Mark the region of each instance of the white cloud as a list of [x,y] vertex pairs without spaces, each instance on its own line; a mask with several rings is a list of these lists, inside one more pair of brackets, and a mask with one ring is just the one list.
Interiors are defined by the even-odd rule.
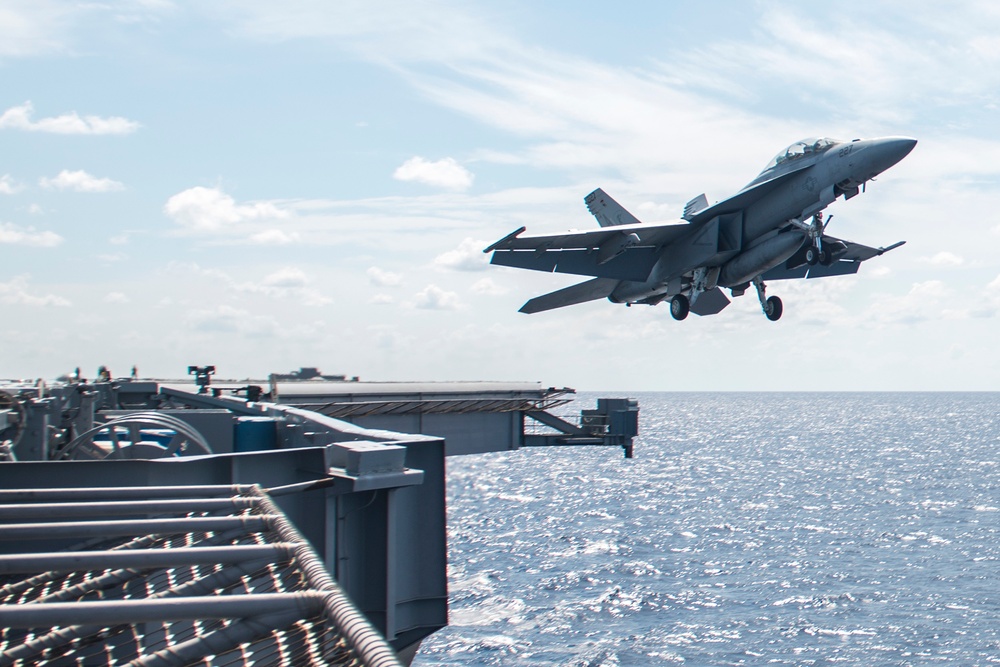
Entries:
[[473,293],[489,296],[496,296],[503,295],[509,292],[509,290],[496,284],[492,279],[487,277],[488,278],[483,278],[471,285],[470,289]]
[[0,56],[24,57],[63,50],[63,34],[67,18],[75,13],[76,8],[68,4],[49,0],[32,0],[28,2],[5,2],[0,12]]
[[283,289],[293,289],[305,287],[309,282],[309,280],[304,272],[297,268],[291,267],[286,267],[264,277],[261,281],[261,285],[272,288]]
[[[165,206],[165,212],[174,222],[191,231],[212,233],[227,230],[249,222],[287,218],[289,213],[270,202],[258,202],[239,204],[230,196],[219,189],[196,186],[183,191],[169,198]],[[270,232],[262,232],[250,238],[263,239],[262,235]]]
[[438,255],[433,262],[435,267],[458,271],[482,271],[489,268],[489,256],[481,251],[490,243],[466,237],[457,248]]
[[197,309],[188,313],[186,319],[194,330],[205,333],[236,334],[252,338],[269,338],[277,336],[281,328],[273,317],[252,315],[250,312],[227,305],[221,305],[213,309]]
[[398,180],[418,182],[429,185],[454,190],[464,190],[469,188],[474,180],[474,175],[452,158],[446,158],[436,161],[429,161],[419,156],[415,156],[405,162],[395,170],[393,177]]
[[866,272],[867,277],[885,277],[891,274],[892,272],[891,268],[887,266],[877,266]]
[[62,243],[64,239],[59,235],[50,231],[37,231],[32,227],[23,228],[11,223],[0,223],[0,244],[7,244],[40,247],[53,247]]
[[0,194],[13,195],[23,190],[23,185],[15,182],[9,174],[0,175]]
[[390,295],[382,294],[375,294],[368,302],[374,305],[388,305],[394,303],[394,299]]
[[445,291],[433,284],[431,284],[415,295],[413,305],[417,308],[431,310],[458,310],[461,306],[460,299],[456,293]]
[[960,256],[947,251],[941,251],[933,256],[920,258],[920,260],[935,266],[950,267],[955,267],[960,266],[964,263],[964,259]]
[[68,190],[79,192],[100,193],[105,192],[120,191],[125,189],[124,183],[108,178],[98,178],[82,170],[73,171],[63,170],[54,178],[42,177],[39,182],[41,186],[49,189]]
[[60,134],[93,135],[122,135],[134,132],[140,127],[140,123],[121,117],[103,117],[91,115],[81,117],[74,111],[59,116],[32,120],[34,109],[30,100],[22,105],[9,108],[0,117],[0,129],[13,129]]
[[239,282],[223,271],[216,269],[203,269],[195,265],[181,265],[185,270],[205,276],[221,284],[231,291],[239,293],[261,295],[280,300],[295,300],[306,306],[323,306],[334,301],[311,286],[311,279],[301,270],[294,267],[284,267],[266,275],[257,281],[247,282]]
[[28,276],[22,275],[15,277],[7,282],[0,282],[0,303],[11,305],[46,306],[69,306],[70,302],[66,299],[52,294],[39,296],[28,292]]
[[370,283],[378,287],[395,287],[401,285],[402,281],[402,275],[397,273],[386,271],[372,265],[367,271]]
[[287,245],[300,242],[301,238],[297,231],[287,232],[277,229],[270,229],[250,235],[249,242],[258,245]]
[[887,295],[877,298],[871,305],[865,318],[880,324],[911,324],[943,318],[954,319],[965,316],[961,311],[947,309],[950,293],[941,280],[930,280],[924,282],[914,283],[907,294],[900,296],[891,296]]
[[131,301],[124,293],[120,292],[109,292],[103,299],[104,302],[114,304],[125,304]]

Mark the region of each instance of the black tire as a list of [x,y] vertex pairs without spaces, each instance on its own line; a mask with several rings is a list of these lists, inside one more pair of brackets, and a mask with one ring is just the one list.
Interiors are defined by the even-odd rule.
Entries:
[[671,299],[670,306],[670,311],[671,315],[674,319],[679,321],[683,320],[688,316],[690,309],[690,303],[688,298],[682,294],[677,294]]
[[823,266],[829,266],[832,262],[832,256],[829,250],[824,247],[819,253],[818,262]]
[[772,321],[777,321],[781,316],[783,312],[783,305],[781,299],[775,295],[767,298],[766,303],[765,316]]
[[812,266],[816,265],[820,258],[820,253],[819,249],[815,246],[810,246],[806,251],[806,261],[808,265]]

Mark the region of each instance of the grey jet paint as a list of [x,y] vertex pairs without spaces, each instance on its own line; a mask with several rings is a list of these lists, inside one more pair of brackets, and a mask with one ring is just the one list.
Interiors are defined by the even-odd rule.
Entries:
[[827,138],[801,140],[778,153],[754,180],[733,196],[711,206],[703,193],[686,204],[681,223],[643,224],[599,188],[585,197],[585,203],[601,227],[596,230],[549,235],[523,236],[524,226],[485,249],[493,264],[534,270],[592,276],[591,280],[528,300],[519,311],[534,313],[602,298],[618,303],[655,305],[669,299],[671,316],[681,321],[691,312],[700,315],[717,314],[731,302],[721,289],[726,287],[733,297],[740,296],[753,284],[767,319],[778,320],[782,313],[782,301],[776,296],[767,297],[765,281],[796,278],[815,278],[856,273],[862,262],[904,244],[873,248],[827,235],[822,211],[839,197],[850,199],[864,191],[865,184],[907,156],[918,141],[903,137],[888,137],[845,142]]

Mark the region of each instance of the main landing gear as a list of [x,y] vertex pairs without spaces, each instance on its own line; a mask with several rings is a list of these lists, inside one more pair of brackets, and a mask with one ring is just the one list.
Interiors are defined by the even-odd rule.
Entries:
[[781,299],[776,296],[766,297],[766,287],[761,276],[757,276],[753,280],[762,309],[766,317],[772,321],[777,321],[781,317],[783,310],[783,305]]
[[688,315],[690,311],[690,302],[688,297],[683,294],[677,294],[671,299],[670,306],[670,312],[672,317],[676,320],[684,320]]

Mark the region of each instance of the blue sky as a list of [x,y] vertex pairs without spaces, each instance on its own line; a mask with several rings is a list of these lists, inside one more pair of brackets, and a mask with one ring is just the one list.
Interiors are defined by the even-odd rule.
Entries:
[[[832,12],[790,2],[624,3],[614,8],[593,2],[216,1],[141,0],[97,3],[13,0],[0,14],[0,377],[53,377],[80,365],[88,375],[102,363],[123,374],[135,363],[143,375],[178,376],[192,363],[214,363],[225,377],[257,377],[306,365],[376,380],[524,380],[605,390],[999,390],[1000,220],[995,214],[1000,170],[1000,9],[988,2],[960,2],[941,7],[900,2],[843,2]],[[480,248],[523,224],[534,234],[594,226],[582,197],[600,185],[643,221],[670,221],[701,191],[713,202],[745,186],[780,147],[817,134],[842,138],[907,135],[921,140],[914,152],[853,200],[832,205],[832,234],[875,246],[906,240],[904,248],[866,264],[856,277],[772,284],[786,305],[782,321],[767,322],[751,293],[716,317],[672,321],[666,307],[628,309],[602,301],[529,317],[516,311],[526,299],[576,282],[575,278],[489,267]]]

